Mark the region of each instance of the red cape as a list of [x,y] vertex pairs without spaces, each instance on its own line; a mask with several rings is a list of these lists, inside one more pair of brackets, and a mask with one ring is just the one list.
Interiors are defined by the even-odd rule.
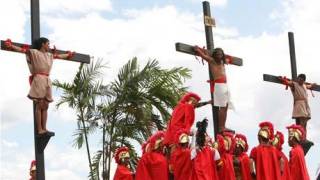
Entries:
[[191,152],[189,148],[181,148],[180,146],[175,149],[176,150],[172,153],[171,158],[172,165],[174,172],[174,180],[191,180],[192,171],[192,167]]
[[245,153],[243,153],[238,157],[240,162],[240,166],[241,176],[242,180],[251,180],[252,178],[251,179],[250,168],[250,160],[247,154]]
[[235,180],[235,175],[233,163],[233,155],[230,154],[230,153],[224,152],[226,153],[221,154],[221,159],[223,163],[222,168],[221,166],[218,172],[219,176],[219,180]]
[[256,169],[256,180],[279,180],[281,179],[280,170],[280,160],[279,162],[280,157],[278,153],[277,152],[276,148],[270,145],[259,145],[255,147],[254,147],[251,152],[250,157],[254,160]]
[[308,180],[310,179],[308,173],[304,157],[304,153],[302,147],[299,145],[297,145],[291,149],[290,154],[289,166],[292,180]]
[[130,169],[125,166],[121,165],[118,165],[113,179],[116,180],[133,180],[133,177],[131,172]]
[[216,180],[218,179],[218,175],[216,165],[214,159],[214,155],[215,151],[211,150],[209,147],[205,147],[200,151],[198,151],[196,156],[193,160],[193,167],[192,180]]
[[194,122],[195,114],[194,106],[190,104],[180,103],[175,107],[175,108],[172,114],[171,120],[169,122],[167,126],[167,129],[166,134],[164,140],[164,144],[169,145],[174,144],[175,142],[175,135],[176,135],[178,131],[183,129],[189,133],[192,126]]
[[278,152],[280,156],[284,161],[284,165],[283,174],[281,174],[281,179],[284,180],[291,180],[291,176],[289,167],[289,163],[288,159],[282,151],[278,150]]
[[161,180],[168,180],[168,166],[166,158],[161,154],[157,152],[148,152],[144,154],[143,155],[138,164],[136,172],[136,179],[139,180],[156,180],[154,179]]

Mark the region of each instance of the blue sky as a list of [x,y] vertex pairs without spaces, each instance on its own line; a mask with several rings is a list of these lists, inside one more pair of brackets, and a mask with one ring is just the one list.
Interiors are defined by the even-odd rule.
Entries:
[[[285,91],[283,86],[262,82],[262,73],[290,76],[290,67],[287,32],[294,31],[295,35],[298,72],[305,72],[310,81],[320,82],[318,57],[316,53],[320,37],[317,33],[320,29],[320,14],[318,10],[319,4],[318,0],[286,0],[280,1],[219,0],[211,2],[211,13],[215,17],[217,26],[214,30],[215,45],[224,48],[226,52],[244,58],[244,67],[227,67],[228,79],[237,111],[230,111],[227,125],[235,130],[248,136],[250,147],[257,145],[256,134],[258,130],[258,123],[264,120],[269,120],[286,135],[285,127],[293,122],[290,118],[292,101],[290,91]],[[96,58],[103,58],[110,68],[106,69],[103,79],[107,83],[114,79],[119,68],[136,55],[142,65],[150,58],[157,58],[163,67],[185,66],[192,70],[194,76],[185,83],[191,90],[199,94],[205,99],[209,99],[207,79],[208,75],[207,68],[196,62],[194,57],[175,52],[174,42],[205,45],[205,38],[202,21],[202,1],[192,0],[156,0],[152,1],[142,0],[130,1],[118,0],[114,1],[102,0],[85,1],[59,0],[53,1],[41,0],[41,33],[50,39],[51,43],[62,49],[69,49],[89,54]],[[34,158],[33,147],[33,124],[31,103],[26,97],[29,88],[27,80],[28,74],[24,56],[0,51],[0,82],[4,85],[0,90],[0,132],[1,179],[22,179],[28,177],[29,162]],[[53,103],[49,110],[48,128],[56,132],[56,136],[51,140],[46,150],[46,171],[47,179],[58,179],[64,177],[71,179],[86,179],[88,170],[85,149],[77,150],[72,147],[72,137],[76,124],[74,112],[66,107],[56,110]],[[30,42],[29,15],[29,2],[24,0],[0,1],[0,39],[10,38],[15,41]],[[319,93],[315,93],[317,97],[309,99],[313,116],[309,124],[309,138],[316,143],[306,158],[308,165],[310,176],[314,177],[320,162],[319,155],[319,143],[320,113]],[[76,63],[56,61],[51,75],[52,79],[70,82],[78,68]],[[197,120],[211,116],[210,107],[203,107],[197,113]],[[92,152],[96,151],[100,145],[98,139],[99,133],[90,137]],[[54,90],[55,102],[58,102],[60,92]],[[286,143],[284,149],[287,154],[289,149]],[[213,134],[212,127],[208,132]]]

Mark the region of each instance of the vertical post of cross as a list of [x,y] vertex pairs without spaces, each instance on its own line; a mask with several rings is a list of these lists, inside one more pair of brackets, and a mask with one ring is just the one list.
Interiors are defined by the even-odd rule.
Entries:
[[[37,136],[36,109],[36,104],[37,103],[33,102],[33,106],[34,126],[34,137],[35,149],[36,169],[36,178],[40,180],[45,180],[45,176],[44,157],[44,149],[40,148],[40,140],[38,136]],[[32,46],[36,39],[40,38],[40,13],[39,0],[31,0],[31,4],[30,8],[31,12],[31,38]]]
[[294,36],[293,32],[288,32],[289,46],[290,57],[291,67],[291,75],[292,80],[295,80],[297,77],[297,73],[296,58],[295,51]]
[[[207,49],[210,50],[211,53],[214,48],[214,44],[213,37],[212,26],[208,23],[204,22],[205,30],[206,41]],[[219,122],[218,118],[219,118],[218,114],[219,110],[218,107],[217,107],[212,104],[213,125],[215,138],[219,130],[219,126],[218,122]],[[203,9],[204,21],[206,21],[206,19],[211,19],[211,16],[210,5],[208,1],[205,1],[201,4],[203,4]],[[210,63],[208,67],[208,68],[210,80],[213,80],[213,75],[210,70]],[[213,101],[213,93],[210,92],[211,98]]]

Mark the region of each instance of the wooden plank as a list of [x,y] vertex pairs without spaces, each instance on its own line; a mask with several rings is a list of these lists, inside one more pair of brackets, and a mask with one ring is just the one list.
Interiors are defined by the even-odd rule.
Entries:
[[[184,53],[186,53],[192,55],[196,55],[195,51],[194,50],[194,46],[188,45],[189,44],[179,43],[179,42],[175,44],[176,50],[177,51]],[[230,57],[232,58],[232,62],[231,64],[239,66],[242,66],[243,64],[243,63],[242,59],[234,56],[232,56],[225,54],[226,57]],[[212,53],[209,49],[210,54]]]
[[[267,74],[263,74],[263,80],[266,81],[275,83],[282,84],[282,83],[279,78],[279,76],[276,76]],[[320,92],[320,85],[315,85],[311,90]],[[307,82],[306,82],[306,84],[312,84]]]
[[[73,57],[70,59],[61,59],[64,60],[76,62],[80,62],[89,64],[90,62],[90,56],[86,54],[76,53],[75,53]],[[1,40],[1,49],[3,50],[12,51],[10,50],[9,50],[5,47],[4,42],[6,41]],[[13,42],[13,45],[20,47],[24,46],[25,45],[27,44],[24,44]],[[67,51],[62,50],[58,50],[58,49],[55,51],[59,54],[67,53]],[[53,50],[54,49],[51,49],[51,53]],[[13,51],[11,52],[15,52],[17,51]],[[21,52],[16,52],[19,53]]]

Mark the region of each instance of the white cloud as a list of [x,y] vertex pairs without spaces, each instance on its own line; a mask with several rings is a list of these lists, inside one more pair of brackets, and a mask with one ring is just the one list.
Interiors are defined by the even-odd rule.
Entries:
[[[245,66],[239,67],[227,66],[228,78],[237,110],[229,113],[228,126],[248,135],[249,142],[251,147],[257,144],[256,133],[260,120],[271,120],[277,128],[286,133],[285,126],[293,122],[290,117],[292,102],[290,91],[285,91],[283,86],[261,81],[263,73],[290,76],[289,53],[287,35],[287,30],[294,30],[295,34],[296,50],[298,65],[298,72],[305,72],[310,81],[320,82],[319,71],[319,63],[317,59],[318,44],[320,37],[317,33],[320,25],[318,7],[318,1],[291,1],[287,0],[282,8],[273,14],[276,22],[288,23],[283,27],[283,32],[273,35],[262,31],[261,36],[248,36],[244,37],[233,27],[218,26],[215,30],[215,45],[224,48],[227,53],[243,58]],[[49,12],[42,18],[50,30],[48,36],[58,48],[75,50],[79,52],[86,53],[96,57],[103,57],[108,63],[109,68],[105,70],[105,80],[109,81],[115,78],[119,68],[131,58],[136,55],[142,64],[149,58],[158,58],[162,67],[169,68],[175,66],[184,66],[190,68],[193,73],[193,78],[186,83],[192,91],[199,93],[205,99],[209,98],[207,79],[208,75],[207,67],[196,61],[194,57],[176,52],[174,48],[174,42],[181,42],[192,44],[205,45],[202,17],[196,14],[180,12],[173,6],[167,6],[141,10],[128,9],[123,11],[126,18],[107,19],[99,13],[87,10],[95,5],[87,8],[83,15],[78,19],[53,16],[50,7],[44,7]],[[0,81],[7,85],[0,89],[0,94],[5,94],[0,100],[2,106],[1,117],[10,116],[16,120],[15,109],[10,108],[17,103],[16,98],[25,98],[28,88],[26,78],[28,73],[24,62],[24,57],[0,51],[0,63]],[[319,98],[319,93],[315,93],[316,98],[309,98],[313,116],[309,123],[309,138],[315,141],[316,145],[311,149],[307,159],[310,175],[314,176],[316,168],[315,155],[320,143],[318,139],[320,124],[317,120],[320,116],[318,109],[320,109]],[[52,78],[70,82],[78,68],[78,64],[68,62],[56,61],[52,73]],[[7,34],[9,30],[0,29],[1,33],[7,36],[15,37],[19,40],[23,40],[25,21],[24,13],[16,17],[17,21],[2,19],[9,23],[8,28],[16,29]],[[86,171],[86,155],[71,156],[77,152],[69,150],[65,153],[58,150],[48,152],[48,156],[62,156],[59,161],[52,163],[48,161],[54,169],[59,166],[59,162],[80,161],[84,164],[83,170]],[[65,109],[51,112],[51,116],[68,123],[63,119],[73,119],[73,112]],[[197,120],[207,117],[211,118],[210,107],[203,107],[197,113]],[[60,167],[65,167],[71,171],[76,172],[77,167],[72,164],[64,164]],[[58,171],[76,179],[78,175],[58,168]],[[19,106],[19,110],[31,108],[22,102]],[[53,9],[65,8],[60,1],[57,5],[53,5]],[[11,1],[8,7],[13,9],[18,1]],[[11,165],[5,170],[11,172],[15,167]],[[11,74],[14,69],[20,69],[8,78],[7,74]],[[17,14],[27,10],[17,8]],[[48,173],[52,178],[58,175]],[[208,124],[211,132],[212,132],[212,124]],[[290,149],[286,146],[286,153]],[[26,171],[21,169],[21,174]]]

